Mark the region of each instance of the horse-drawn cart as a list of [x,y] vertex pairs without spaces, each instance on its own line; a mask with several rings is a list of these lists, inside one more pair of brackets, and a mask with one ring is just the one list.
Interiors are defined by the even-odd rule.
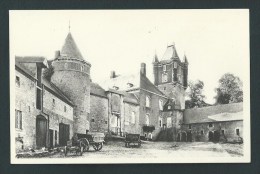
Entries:
[[105,137],[104,133],[94,132],[90,132],[92,133],[78,135],[79,139],[79,141],[80,141],[85,145],[84,147],[84,151],[89,151],[90,146],[94,146],[93,147],[95,151],[100,151],[102,149],[104,141],[104,137]]
[[130,144],[134,145],[138,145],[136,146],[139,147],[141,146],[140,134],[127,134],[125,140],[125,147],[130,147]]

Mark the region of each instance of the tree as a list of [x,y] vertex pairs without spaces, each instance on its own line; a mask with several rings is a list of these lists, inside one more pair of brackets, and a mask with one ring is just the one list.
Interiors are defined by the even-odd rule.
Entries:
[[187,95],[189,98],[189,100],[186,100],[185,103],[185,108],[203,107],[210,105],[204,102],[205,95],[203,95],[204,82],[200,80],[198,80],[194,82],[193,81],[189,81],[188,85],[189,89],[187,93]]
[[243,84],[239,77],[235,76],[234,75],[230,73],[225,73],[219,80],[219,86],[215,90],[217,94],[215,97],[216,101],[216,104],[222,104],[235,103],[242,102],[243,100],[243,92],[242,87],[243,89]]

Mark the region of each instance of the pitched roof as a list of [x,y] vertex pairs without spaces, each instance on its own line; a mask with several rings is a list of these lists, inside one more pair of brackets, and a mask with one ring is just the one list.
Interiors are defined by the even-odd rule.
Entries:
[[233,104],[228,104],[222,105],[212,106],[200,108],[186,109],[184,112],[184,124],[198,123],[215,122],[226,121],[243,120],[243,103],[231,103]]
[[68,97],[63,94],[61,90],[57,89],[59,88],[57,87],[52,83],[46,79],[44,78],[42,78],[42,82],[44,85],[46,87],[54,93],[54,95],[55,95],[59,98],[63,100],[65,102],[71,105],[72,106],[74,105],[73,102],[68,99]]
[[96,95],[99,96],[106,98],[107,98],[105,91],[99,84],[91,82],[90,85],[90,94]]
[[65,42],[62,48],[61,52],[61,56],[65,56],[71,58],[82,60],[84,60],[84,59],[74,40],[71,33],[69,32],[65,40]]
[[179,56],[178,55],[174,44],[170,45],[169,45],[166,50],[162,58],[162,60],[168,60],[174,58],[179,58]]
[[[99,84],[106,90],[113,88],[115,86],[119,88],[118,90],[123,91],[127,91],[135,89],[139,89],[140,87],[140,73],[135,73],[137,74],[125,75],[120,75],[114,78],[108,79]],[[127,85],[130,84],[131,84],[131,86]]]
[[139,101],[136,95],[135,97],[135,94],[126,92],[125,92],[123,92],[124,97],[123,101],[129,103],[136,104],[134,105],[139,105]]

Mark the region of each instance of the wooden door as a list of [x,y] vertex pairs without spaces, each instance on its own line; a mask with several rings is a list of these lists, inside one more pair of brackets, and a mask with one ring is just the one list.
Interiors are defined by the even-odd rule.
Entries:
[[47,131],[47,121],[45,117],[41,116],[37,116],[36,121],[36,143],[37,147],[46,147],[46,143]]
[[51,129],[49,129],[49,135],[50,141],[49,139],[50,145],[50,147],[53,148],[54,144],[54,140],[53,142],[54,137],[54,133],[52,132],[55,132]]
[[59,145],[64,146],[68,145],[67,144],[67,141],[69,141],[69,134],[70,126],[67,124],[60,123],[59,126]]

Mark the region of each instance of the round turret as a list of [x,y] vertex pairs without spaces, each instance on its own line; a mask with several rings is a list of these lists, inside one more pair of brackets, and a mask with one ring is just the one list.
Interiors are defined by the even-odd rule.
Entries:
[[54,72],[51,78],[51,82],[57,86],[74,104],[74,133],[86,134],[86,130],[89,130],[89,123],[90,101],[90,70],[91,64],[84,60],[73,39],[71,33],[69,33],[65,41],[65,43],[59,55],[56,53],[55,59],[52,63],[53,68]]

